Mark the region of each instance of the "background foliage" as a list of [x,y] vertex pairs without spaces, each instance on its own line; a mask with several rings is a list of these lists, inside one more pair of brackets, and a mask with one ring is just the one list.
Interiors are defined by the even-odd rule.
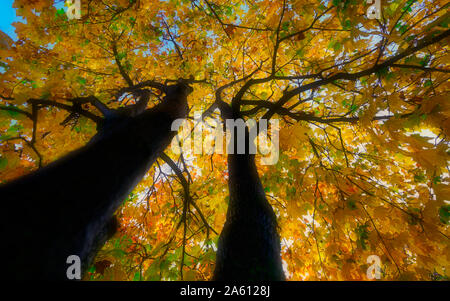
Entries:
[[[280,159],[275,166],[259,166],[259,173],[268,197],[278,216],[285,269],[289,280],[366,280],[367,256],[378,255],[381,259],[381,280],[437,280],[450,278],[450,232],[449,145],[450,123],[448,38],[415,51],[393,62],[389,60],[437,35],[448,32],[448,1],[383,0],[381,20],[367,19],[365,2],[352,0],[297,0],[279,1],[257,0],[164,0],[132,1],[126,0],[82,1],[82,19],[69,21],[63,9],[57,9],[51,0],[15,0],[14,6],[26,22],[14,24],[18,38],[16,42],[3,40],[0,52],[0,177],[3,182],[22,176],[85,144],[97,131],[91,115],[101,116],[89,101],[79,104],[84,113],[73,114],[76,103],[72,99],[93,95],[113,109],[135,102],[131,95],[118,99],[114,95],[131,80],[134,84],[144,81],[194,77],[205,82],[194,85],[194,91],[189,97],[190,112],[211,108],[218,88],[244,78],[223,90],[222,99],[228,103],[249,79],[267,79],[252,83],[242,99],[242,109],[245,116],[259,118],[269,113],[280,119]],[[154,165],[117,213],[120,223],[119,231],[102,249],[85,279],[95,280],[208,280],[214,268],[216,242],[225,218],[228,197],[226,155],[177,155],[167,152],[182,173],[177,175],[162,159]],[[309,84],[275,110],[271,108],[290,91]],[[184,196],[188,184],[191,201],[186,207]],[[159,102],[159,95],[154,94],[150,106]],[[39,104],[39,110],[32,110],[32,103]],[[354,74],[349,79],[339,74]]]

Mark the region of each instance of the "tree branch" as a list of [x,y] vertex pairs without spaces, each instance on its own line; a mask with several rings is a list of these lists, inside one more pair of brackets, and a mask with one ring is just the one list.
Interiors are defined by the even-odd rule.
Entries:
[[13,106],[8,106],[0,105],[0,110],[15,112],[22,114],[26,116],[30,119],[33,119],[33,117],[31,113],[25,111]]
[[411,47],[400,53],[388,59],[382,63],[365,70],[353,73],[337,73],[328,78],[309,83],[288,91],[284,92],[282,97],[278,100],[275,106],[262,117],[264,119],[270,119],[278,110],[280,108],[294,96],[298,94],[333,82],[333,81],[342,79],[354,81],[359,78],[365,76],[375,73],[385,68],[392,66],[396,62],[408,56],[421,49],[438,42],[446,38],[450,35],[450,30],[446,30],[446,31],[437,36],[431,37],[428,36],[424,38],[415,46]]
[[119,71],[122,76],[130,87],[133,86],[133,82],[125,70],[120,61],[119,55],[117,50],[117,46],[115,41],[113,41],[112,46],[113,53],[115,58],[115,61],[119,69]]
[[36,148],[34,144],[23,137],[21,136],[17,136],[19,137],[14,137],[5,139],[3,140],[4,142],[18,139],[22,140],[35,152],[38,157],[38,168],[41,168],[42,166],[42,156]]
[[209,229],[213,232],[218,235],[218,234],[208,223],[204,215],[196,203],[190,198],[189,191],[189,184],[182,172],[175,162],[167,155],[163,152],[160,156],[160,157],[163,161],[169,165],[176,175],[180,181],[181,184],[184,190],[184,195],[190,199],[190,202],[197,211],[207,230],[207,236],[209,236]]
[[450,69],[443,69],[428,67],[419,66],[415,65],[401,64],[393,64],[390,66],[394,67],[403,68],[418,69],[420,70],[432,72],[433,71],[435,72],[450,73]]
[[80,108],[75,105],[72,106],[44,99],[29,99],[28,101],[29,103],[38,105],[41,107],[46,107],[51,106],[63,109],[69,112],[73,113],[77,113],[92,120],[93,121],[97,124],[103,120],[104,119],[88,111],[84,110]]

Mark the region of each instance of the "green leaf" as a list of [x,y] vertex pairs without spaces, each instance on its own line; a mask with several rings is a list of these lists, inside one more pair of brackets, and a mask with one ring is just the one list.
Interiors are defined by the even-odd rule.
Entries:
[[0,135],[0,142],[10,138],[13,136],[6,134],[8,135]]
[[78,76],[77,78],[77,82],[84,86],[85,84],[86,86],[86,79],[82,77]]
[[65,12],[63,8],[61,8],[56,11],[56,15],[57,17],[62,16],[66,13]]
[[118,53],[118,59],[121,60],[126,57],[127,53],[126,55],[126,52],[121,52],[123,53]]
[[430,55],[427,54],[420,62],[420,65],[423,67],[425,67],[428,63],[430,59]]
[[435,176],[437,177],[434,177],[432,181],[433,181],[434,184],[437,184],[441,182],[441,177],[439,176]]
[[387,76],[388,72],[389,72],[388,67],[384,67],[375,73],[377,74],[377,75],[381,77],[383,77]]
[[408,42],[412,40],[417,36],[415,35],[411,35],[409,36],[405,39],[407,42]]
[[350,107],[351,112],[354,112],[358,107],[358,106],[354,104],[353,103]]
[[340,42],[336,42],[335,44],[334,42],[333,48],[335,51],[339,51],[342,47],[342,44]]
[[225,6],[224,8],[225,12],[224,10],[225,15],[230,16],[234,15],[233,14],[233,10],[232,7],[229,6]]
[[303,49],[299,49],[296,51],[296,55],[302,58],[304,55],[305,54]]
[[450,224],[450,205],[443,205],[439,210],[439,216],[442,223],[446,224]]
[[425,181],[425,176],[422,172],[421,174],[416,174],[414,177],[414,181],[420,183]]
[[350,19],[345,20],[342,24],[343,28],[343,29],[347,30],[351,29],[352,25],[352,23]]
[[10,135],[17,135],[22,129],[23,131],[23,126],[19,124],[15,124],[13,125],[7,130],[7,134]]
[[352,199],[350,199],[347,201],[347,205],[349,209],[354,210],[357,208],[356,203],[356,201]]
[[[1,112],[5,114],[2,114],[2,115],[11,117],[16,119],[20,114],[20,113],[15,111],[9,110],[4,110]],[[9,107],[14,108],[14,106],[4,106],[7,108]]]
[[426,82],[425,80],[424,87],[426,87],[432,86],[432,81],[431,80],[427,80]]
[[0,157],[0,170],[1,170],[5,169],[8,163],[8,160],[5,158]]
[[132,64],[131,63],[127,61],[124,66],[125,70],[130,71],[132,70]]
[[364,250],[368,249],[367,248],[366,241],[368,238],[368,230],[367,232],[368,225],[360,225],[355,229],[355,233],[356,233],[358,237],[357,241],[357,245],[361,247]]
[[403,34],[407,31],[408,27],[405,23],[404,25],[402,25],[400,26],[399,31]]
[[133,281],[140,281],[141,279],[140,272],[136,272],[134,275]]

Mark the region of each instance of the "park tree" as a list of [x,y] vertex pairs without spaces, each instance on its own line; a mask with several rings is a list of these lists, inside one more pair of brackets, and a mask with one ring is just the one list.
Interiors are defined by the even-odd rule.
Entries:
[[[12,41],[3,34],[0,46],[0,168],[1,182],[3,254],[13,278],[43,276],[50,278],[66,264],[62,255],[73,250],[83,253],[84,280],[202,280],[214,279],[367,280],[373,270],[384,280],[437,280],[450,278],[449,136],[450,132],[448,3],[444,1],[387,0],[374,2],[375,15],[366,1],[338,0],[242,0],[133,0],[81,1],[81,18],[70,18],[55,0],[14,1],[14,8],[24,21],[14,23],[18,40]],[[215,120],[255,120],[257,124],[278,120],[279,149],[273,164],[263,163],[261,154],[251,154],[250,126],[245,128],[245,153],[196,152],[177,144],[184,136],[170,130],[175,119],[186,118],[193,127],[203,127],[204,133],[224,130]],[[275,142],[274,130],[265,133]]]

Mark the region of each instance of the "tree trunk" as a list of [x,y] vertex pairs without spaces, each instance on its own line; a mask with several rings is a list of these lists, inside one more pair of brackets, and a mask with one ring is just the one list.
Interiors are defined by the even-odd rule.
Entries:
[[81,259],[82,274],[88,268],[100,247],[104,244],[112,225],[111,218],[123,201],[143,177],[160,154],[169,144],[175,133],[171,131],[171,123],[177,118],[185,118],[187,114],[187,95],[191,88],[178,83],[169,89],[163,102],[135,117],[123,118],[111,122],[85,146],[33,173],[0,187],[0,194],[2,202],[1,234],[2,242],[3,273],[14,279],[66,279],[66,271],[69,266],[66,262],[68,255],[78,255]]
[[237,138],[235,134],[234,154],[228,154],[229,189],[230,197],[225,225],[219,237],[218,248],[216,255],[216,267],[214,273],[213,280],[256,280],[285,280],[280,255],[280,240],[277,230],[276,216],[271,206],[267,201],[263,187],[260,181],[255,163],[255,155],[248,154],[249,146],[248,131],[246,127],[246,145],[245,154],[236,154]]

